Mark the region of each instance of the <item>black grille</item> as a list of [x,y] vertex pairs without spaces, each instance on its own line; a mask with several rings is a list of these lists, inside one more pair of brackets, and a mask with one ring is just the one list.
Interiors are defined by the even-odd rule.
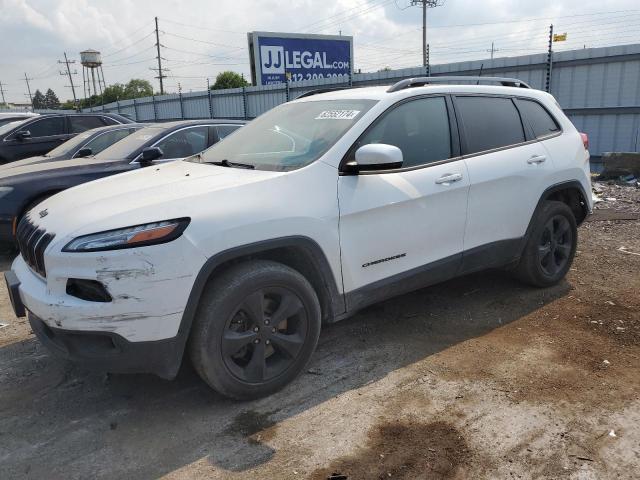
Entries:
[[21,254],[26,263],[35,271],[42,276],[46,278],[46,271],[44,261],[44,251],[56,235],[47,232],[43,229],[38,227],[25,215],[18,225],[16,233],[17,242]]

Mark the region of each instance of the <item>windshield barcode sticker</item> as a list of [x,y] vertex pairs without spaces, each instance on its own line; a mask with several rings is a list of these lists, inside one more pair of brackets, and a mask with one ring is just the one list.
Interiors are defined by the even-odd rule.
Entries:
[[358,110],[328,110],[320,113],[315,119],[318,120],[324,119],[347,120],[352,120],[361,112]]

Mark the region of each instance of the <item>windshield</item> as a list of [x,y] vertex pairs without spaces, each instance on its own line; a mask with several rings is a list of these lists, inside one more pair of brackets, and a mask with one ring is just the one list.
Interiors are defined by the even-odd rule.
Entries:
[[266,170],[287,171],[303,167],[315,161],[340,139],[345,132],[352,126],[377,102],[373,100],[344,100],[309,101],[284,104],[273,109],[249,123],[191,161],[207,163],[226,161],[230,164],[237,163],[250,165],[258,169]]
[[100,160],[117,160],[124,159],[143,146],[150,140],[165,130],[165,128],[157,126],[143,128],[121,140],[97,154],[94,158]]
[[15,128],[27,122],[28,119],[23,119],[25,120],[11,121],[10,122],[0,126],[0,135],[3,135],[9,132]]

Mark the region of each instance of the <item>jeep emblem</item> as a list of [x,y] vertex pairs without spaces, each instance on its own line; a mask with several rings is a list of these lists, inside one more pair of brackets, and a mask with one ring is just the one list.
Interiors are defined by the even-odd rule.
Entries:
[[47,216],[48,215],[48,211],[49,210],[45,209],[39,212],[40,219],[41,218],[43,218]]

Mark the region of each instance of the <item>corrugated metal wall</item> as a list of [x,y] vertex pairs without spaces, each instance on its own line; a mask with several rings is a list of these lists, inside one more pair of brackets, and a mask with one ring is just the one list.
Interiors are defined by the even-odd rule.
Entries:
[[[558,52],[554,54],[551,83],[551,91],[578,129],[589,134],[592,154],[597,156],[607,151],[640,151],[640,44]],[[418,67],[405,69],[354,75],[350,82],[337,83],[329,79],[270,86],[186,93],[123,101],[91,109],[129,114],[140,121],[149,121],[188,118],[253,118],[275,106],[321,86],[345,86],[388,85],[404,78],[426,75],[425,68]],[[535,88],[544,89],[546,81],[546,54],[501,58],[431,66],[431,75],[475,75],[502,76],[519,78]]]

